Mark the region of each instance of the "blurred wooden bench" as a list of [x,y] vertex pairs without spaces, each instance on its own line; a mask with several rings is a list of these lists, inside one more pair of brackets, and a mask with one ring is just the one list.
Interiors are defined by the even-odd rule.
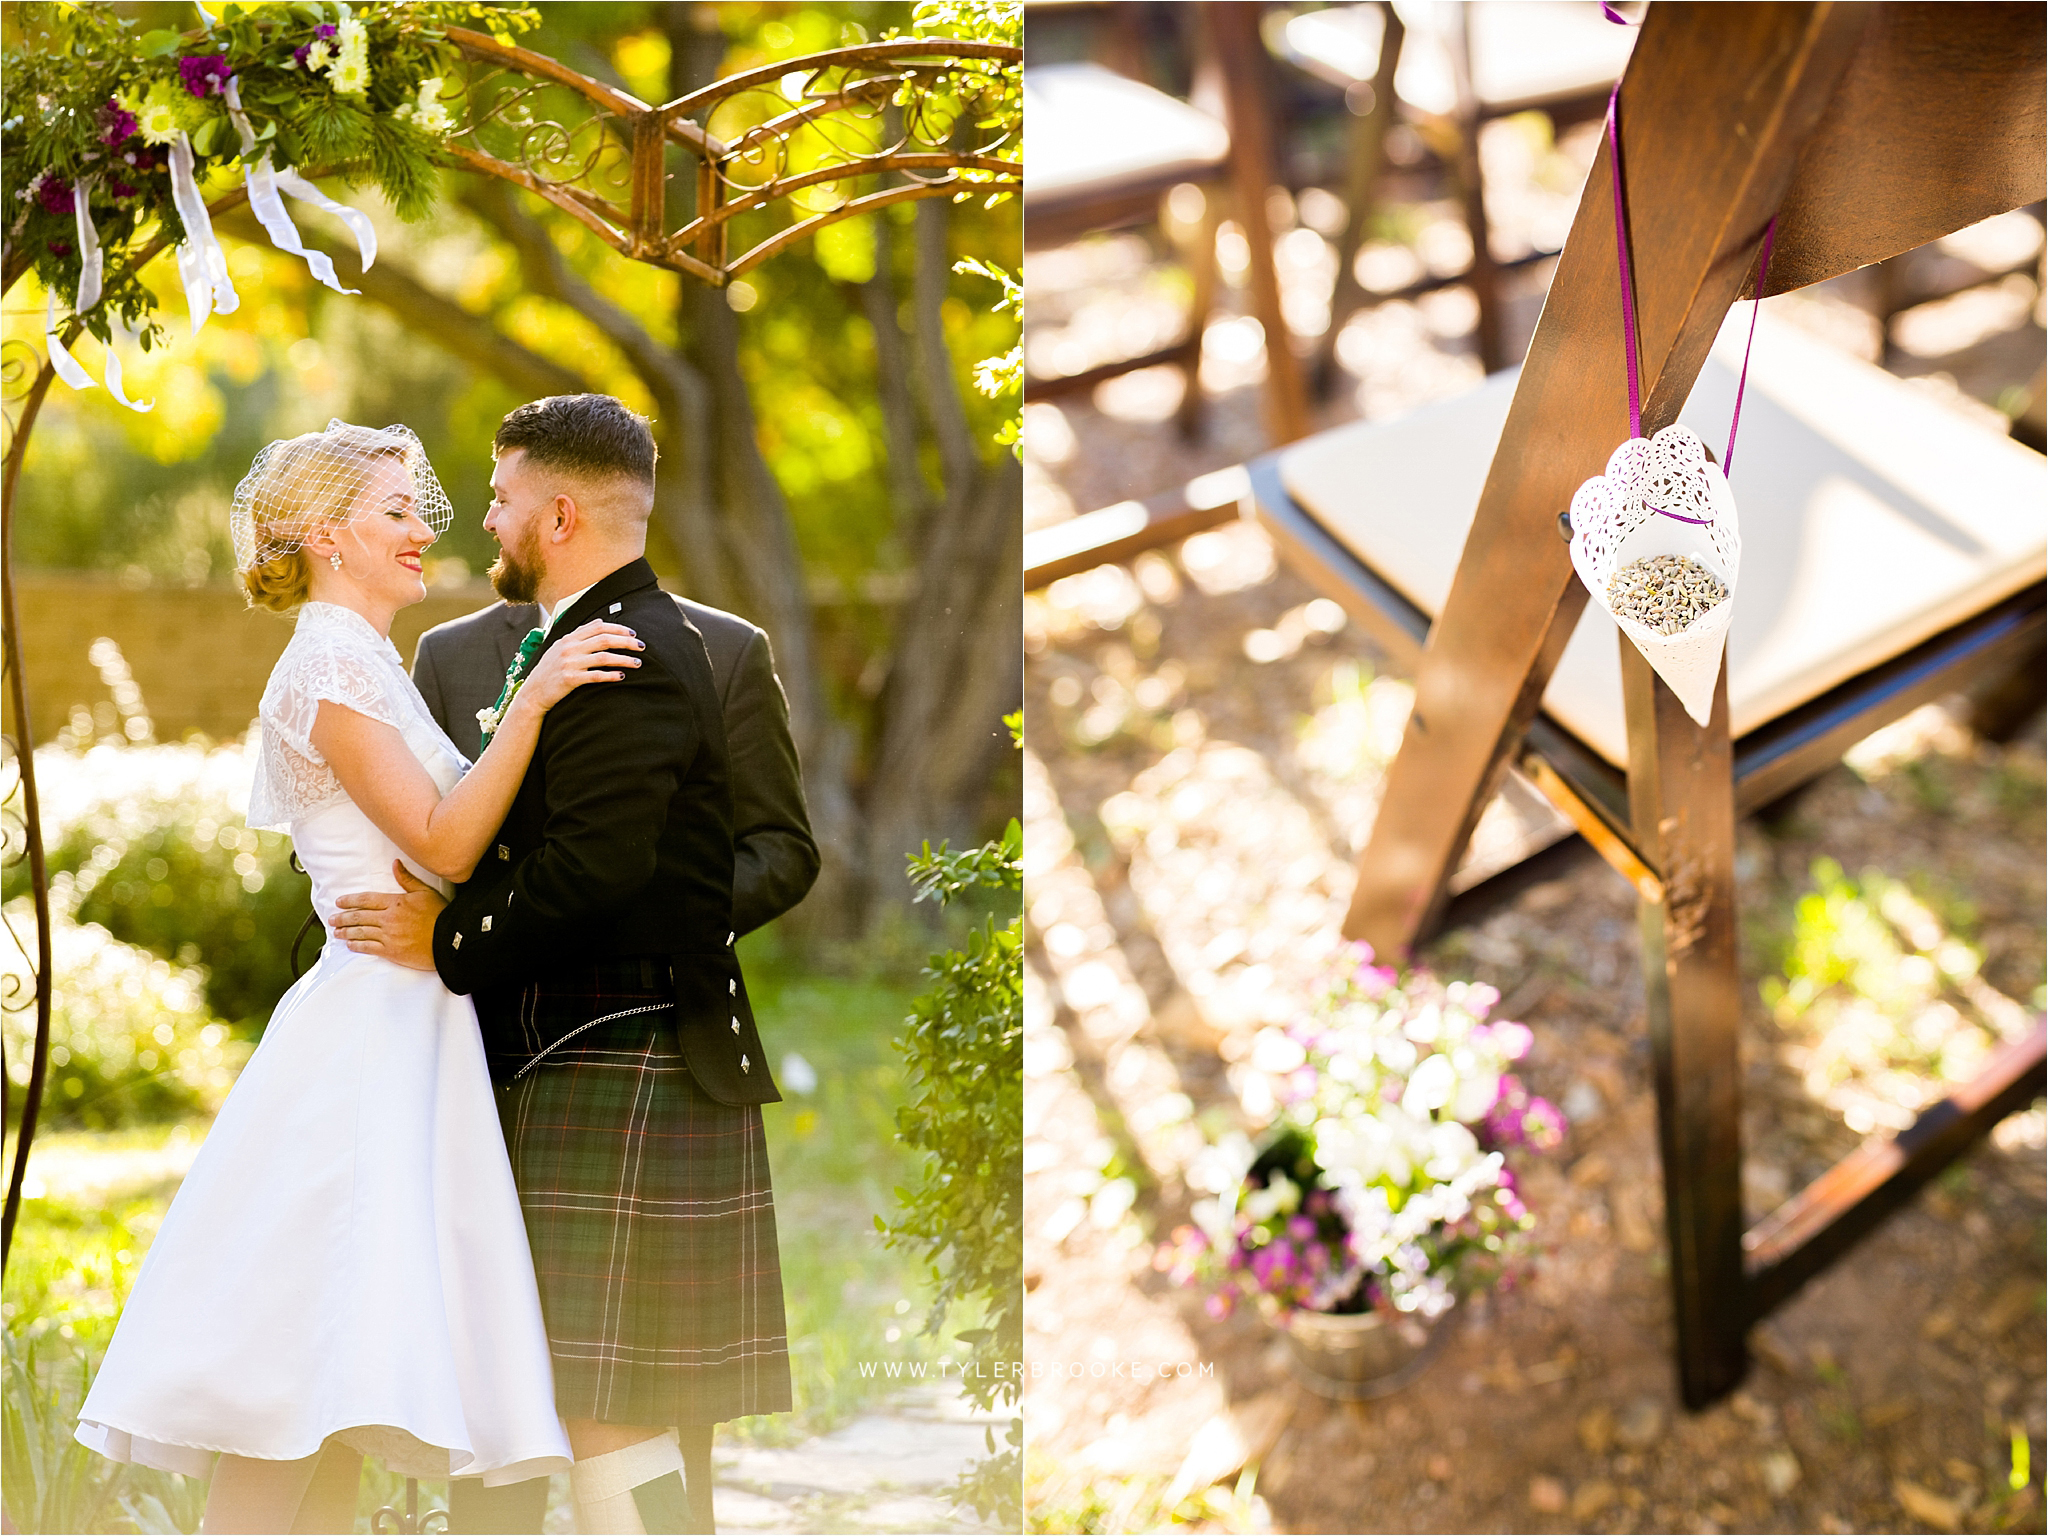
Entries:
[[[1592,0],[1481,0],[1459,5],[1407,5],[1398,0],[1303,10],[1271,33],[1277,52],[1300,69],[1342,89],[1353,112],[1347,171],[1347,223],[1340,237],[1329,324],[1310,375],[1319,392],[1335,380],[1334,343],[1349,313],[1366,304],[1459,284],[1469,287],[1479,308],[1474,343],[1489,374],[1507,365],[1498,273],[1555,256],[1556,250],[1534,250],[1502,262],[1492,250],[1479,146],[1480,129],[1489,121],[1527,111],[1542,112],[1555,129],[1601,115],[1608,92],[1628,58],[1635,33],[1606,21]],[[1446,164],[1471,243],[1472,255],[1463,272],[1426,276],[1395,294],[1369,294],[1357,280],[1355,265],[1376,208],[1388,130],[1399,120],[1413,123]]]
[[1058,246],[1099,231],[1157,223],[1162,198],[1183,183],[1209,188],[1198,227],[1186,246],[1194,292],[1183,336],[1163,348],[1062,375],[1026,375],[1027,402],[1086,392],[1105,380],[1141,368],[1170,364],[1180,369],[1186,382],[1177,418],[1185,435],[1198,427],[1202,402],[1199,375],[1204,334],[1214,299],[1219,193],[1227,188],[1247,242],[1252,309],[1265,336],[1268,372],[1263,401],[1269,434],[1275,444],[1292,440],[1308,429],[1306,395],[1283,315],[1265,201],[1273,180],[1272,134],[1257,38],[1257,4],[1219,3],[1197,8],[1205,74],[1214,77],[1218,111],[1207,111],[1091,62],[1028,66],[1025,72],[1026,151],[1032,168],[1025,195],[1026,249]]

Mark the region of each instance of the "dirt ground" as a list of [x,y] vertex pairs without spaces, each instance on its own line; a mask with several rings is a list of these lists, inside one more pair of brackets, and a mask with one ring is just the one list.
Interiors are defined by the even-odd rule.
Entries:
[[[1256,1129],[1261,1105],[1242,1061],[1256,1028],[1291,1016],[1326,959],[1412,691],[1365,637],[1276,559],[1263,534],[1239,524],[1033,594],[1027,605],[1026,1418],[1033,1530],[1515,1531],[1740,1531],[2043,1530],[2045,1111],[2022,1112],[1752,1334],[1753,1370],[1734,1397],[1696,1416],[1678,1406],[1634,894],[1602,865],[1587,862],[1432,946],[1423,958],[1445,975],[1491,982],[1537,1037],[1526,1077],[1573,1118],[1567,1145],[1524,1179],[1542,1258],[1526,1284],[1467,1309],[1431,1371],[1395,1396],[1362,1405],[1325,1401],[1291,1382],[1277,1335],[1248,1312],[1218,1323],[1151,1266],[1152,1245],[1185,1218],[1202,1147],[1231,1128]],[[1746,1191],[1753,1216],[1944,1091],[1942,1070],[2037,1017],[2043,1001],[2044,725],[2038,713],[2008,744],[1983,743],[1934,705],[1869,741],[1772,819],[1742,827]],[[1027,523],[1036,527],[1242,460],[1261,449],[1255,386],[1263,357],[1237,337],[1204,369],[1214,397],[1205,441],[1182,445],[1168,419],[1180,385],[1171,373],[1126,376],[1080,403],[1027,412]],[[1388,414],[1477,381],[1456,291],[1361,316],[1339,350],[1349,379],[1322,419]],[[1031,347],[1067,344],[1066,368],[1110,325],[1125,346],[1173,300],[1147,249],[1128,240],[1059,252],[1029,268]],[[1889,362],[1961,409],[1981,409],[2041,358],[2038,290],[1999,312],[1901,317]],[[1860,942],[1825,925],[1827,856],[1874,902],[1893,880],[1899,951],[1825,1008],[1772,1010],[1763,997],[1796,942]],[[1880,339],[1847,284],[1782,302],[1841,345],[1878,360]],[[1576,199],[1576,181],[1544,164],[1529,175],[1531,223]],[[1954,939],[1976,946],[1982,968],[1951,986],[1926,961]],[[1514,312],[1526,342],[1545,275],[1528,269]],[[1294,241],[1292,304],[1317,281],[1307,240]],[[1889,1038],[1884,1020],[1911,1018],[1917,1046]]]

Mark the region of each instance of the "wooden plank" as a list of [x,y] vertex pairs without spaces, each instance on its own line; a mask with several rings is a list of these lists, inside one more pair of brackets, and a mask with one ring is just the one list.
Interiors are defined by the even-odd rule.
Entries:
[[1025,397],[1027,402],[1054,399],[1090,391],[1112,378],[1148,367],[1174,365],[1192,373],[1199,363],[1202,336],[1197,332],[1170,346],[1145,354],[1097,366],[1074,374],[1045,376],[1026,376]]
[[2048,1035],[2039,1023],[2026,1038],[2003,1045],[1975,1078],[1919,1117],[1895,1138],[1868,1142],[1778,1208],[1743,1237],[1751,1320],[1768,1314],[1852,1246],[2005,1116],[2024,1108],[2048,1086],[2044,1059]]
[[1118,561],[1239,518],[1249,490],[1243,469],[1228,469],[1208,474],[1145,501],[1126,501],[1026,534],[1024,588],[1032,590],[1069,575]]
[[[1568,604],[1585,601],[1554,523],[1579,483],[1598,472],[1628,428],[1608,151],[1602,146],[1532,343],[1455,581],[1418,673],[1418,699],[1365,855],[1345,933],[1400,954],[1430,919],[1479,813],[1525,730],[1562,647],[1556,636]],[[1782,197],[1796,157],[1854,50],[1866,12],[1855,6],[1765,4],[1731,7],[1666,4],[1651,8],[1622,89],[1622,116],[1646,389],[1643,430],[1653,432],[1677,417],[1729,305],[1746,280],[1763,227]]]
[[1772,802],[1832,766],[1858,740],[1925,703],[1937,701],[2019,662],[2040,645],[2044,630],[2044,588],[2038,584],[1749,733],[1736,744],[1737,808],[1743,814]]
[[1639,901],[1639,922],[1656,1095],[1681,1398],[1690,1408],[1702,1407],[1733,1388],[1746,1369],[1742,1236],[1739,1038],[1741,987],[1736,948],[1733,786],[1724,657],[1709,726],[1700,728],[1626,638],[1619,636],[1631,755],[1629,778],[1636,842],[1662,877],[1664,899]]
[[1419,662],[1431,625],[1431,617],[1362,561],[1292,497],[1281,478],[1279,453],[1256,457],[1248,465],[1254,517],[1273,538],[1281,555],[1300,576],[1347,610],[1388,653],[1395,667],[1412,674]]
[[1789,291],[1899,254],[1984,218],[2038,201],[2048,189],[2048,7],[2038,3],[1892,3],[1858,7],[1871,13],[1861,45],[1805,148],[1786,194],[1767,292]]

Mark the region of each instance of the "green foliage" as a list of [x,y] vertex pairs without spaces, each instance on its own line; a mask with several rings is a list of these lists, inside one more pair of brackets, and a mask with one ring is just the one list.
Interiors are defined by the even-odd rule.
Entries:
[[[281,833],[248,830],[231,796],[245,780],[244,754],[228,748],[210,756],[182,747],[134,748],[102,747],[67,766],[95,784],[66,827],[48,829],[54,901],[79,922],[100,924],[115,938],[186,966],[204,965],[206,1004],[217,1017],[260,1026],[293,979],[289,951],[309,908],[309,881],[291,867],[289,840]],[[162,778],[138,781],[125,765],[165,764]],[[309,960],[324,939],[317,930],[309,935],[301,956]],[[58,765],[54,757],[42,764],[44,778]]]
[[[211,1111],[223,1100],[250,1048],[208,1014],[201,995],[203,972],[176,965],[113,939],[102,926],[73,926],[60,911],[52,932],[54,986],[50,1054],[40,1124],[49,1128],[76,1127],[96,1130]],[[18,1088],[28,1083],[35,1023],[33,1009],[18,1009],[4,1014],[6,1056],[11,1082]],[[34,919],[26,901],[17,901],[7,915],[18,931],[27,931]],[[25,958],[15,951],[9,962],[21,987],[28,987]],[[13,1094],[7,1105],[10,1128],[19,1120],[25,1095]]]
[[0,1395],[0,1425],[4,1425],[4,1504],[13,1529],[28,1532],[179,1532],[199,1529],[206,1485],[170,1474],[108,1461],[73,1438],[76,1418],[97,1360],[54,1332],[26,1338],[9,1329],[4,1339],[4,1395]]
[[[1022,1336],[1021,1232],[1022,910],[1000,923],[990,915],[961,948],[935,954],[925,970],[932,989],[918,998],[898,1046],[907,1063],[910,1101],[896,1113],[899,1137],[927,1156],[922,1183],[898,1191],[904,1214],[894,1225],[875,1219],[890,1245],[920,1248],[937,1283],[924,1328],[936,1335],[955,1306],[973,1307],[981,1324],[955,1334],[972,1349],[963,1367],[963,1389],[982,1410],[1019,1401]],[[1013,819],[1003,839],[960,854],[926,846],[908,862],[919,898],[946,903],[974,890],[1021,891],[1021,832]],[[1012,1418],[1005,1450],[997,1452],[993,1431],[987,1437],[991,1456],[964,1478],[959,1493],[984,1518],[1015,1525],[1021,1511],[1022,1420]]]
[[[474,4],[321,2],[286,6],[226,4],[211,29],[146,32],[106,3],[15,6],[15,45],[5,50],[0,204],[9,210],[6,268],[32,267],[45,290],[74,295],[82,272],[69,189],[89,179],[91,210],[105,256],[105,296],[84,319],[89,332],[106,342],[114,315],[152,342],[156,298],[134,270],[133,257],[160,232],[181,240],[185,232],[172,196],[167,146],[180,130],[190,136],[202,190],[211,174],[239,175],[243,151],[222,93],[188,87],[180,66],[190,60],[219,59],[233,76],[256,140],[253,156],[379,188],[402,218],[418,219],[431,207],[434,166],[444,160],[445,111],[430,117],[418,109],[422,84],[453,71],[456,61],[442,28],[481,21],[502,36],[537,24],[534,7]],[[328,47],[316,29],[361,24],[368,72],[361,90],[348,90],[337,72],[323,75],[298,56],[307,47]]]
[[[975,383],[980,392],[992,398],[1014,398],[1021,403],[1024,381],[1024,366],[1021,340],[1005,353],[983,359],[976,364]],[[993,314],[1022,316],[1023,289],[1021,282],[1015,275],[992,263],[976,258],[966,258],[955,264],[955,273],[979,275],[995,281],[1001,286],[1001,296],[992,308]],[[999,431],[996,441],[1012,449],[1013,455],[1021,458],[1021,412],[1012,415]]]

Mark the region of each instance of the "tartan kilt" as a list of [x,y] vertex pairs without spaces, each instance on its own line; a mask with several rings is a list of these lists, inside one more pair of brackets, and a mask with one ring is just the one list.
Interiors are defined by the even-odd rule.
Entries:
[[703,1424],[792,1409],[791,1384],[770,1172],[759,1105],[725,1105],[706,1094],[691,1076],[677,1042],[674,991],[662,967],[657,980],[637,961],[611,961],[534,983],[521,999],[537,1023],[563,1026],[630,1008],[652,1009],[585,1028],[498,1090],[502,1123],[524,1213],[553,1360],[557,1408],[564,1418],[653,1426]]

